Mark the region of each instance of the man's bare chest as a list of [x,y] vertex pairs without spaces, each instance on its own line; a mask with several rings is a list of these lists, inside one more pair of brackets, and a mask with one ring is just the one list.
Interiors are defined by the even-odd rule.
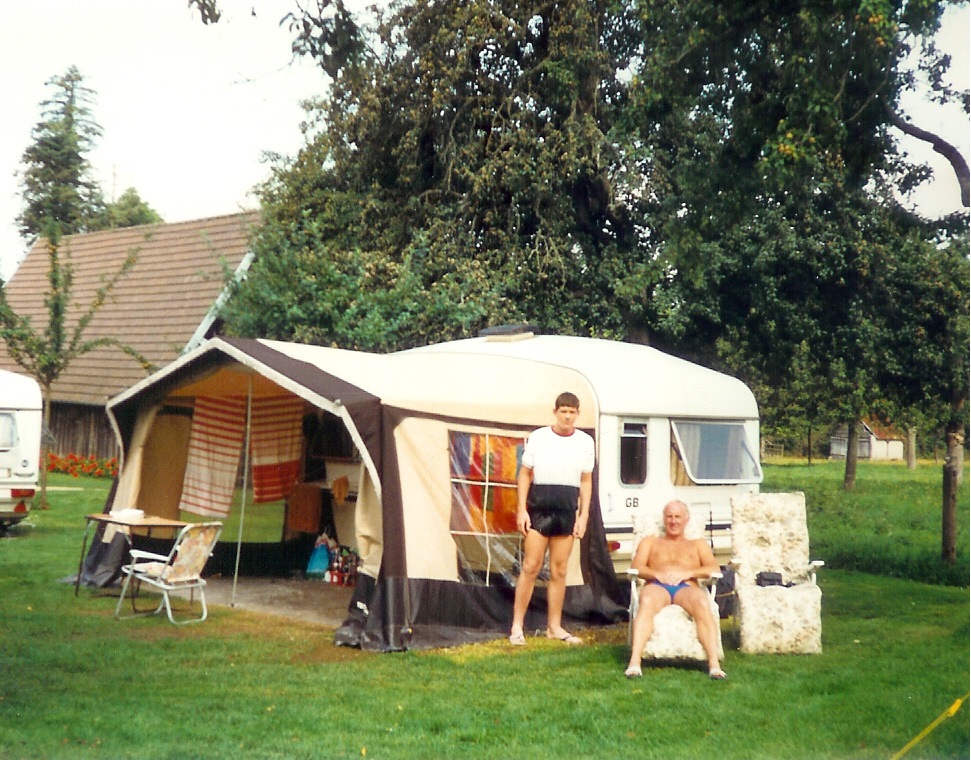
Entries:
[[676,566],[685,567],[695,567],[698,563],[697,552],[692,542],[682,541],[671,541],[659,538],[652,546],[648,561],[648,567],[659,568]]

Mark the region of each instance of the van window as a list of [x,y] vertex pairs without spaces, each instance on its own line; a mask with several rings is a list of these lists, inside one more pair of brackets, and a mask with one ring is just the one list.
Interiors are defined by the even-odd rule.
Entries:
[[[695,484],[714,484],[757,483],[762,481],[762,471],[752,443],[749,439],[742,422],[684,421],[672,421],[672,479],[675,484],[685,485],[685,477]],[[676,454],[679,462],[675,462]]]
[[645,423],[624,422],[622,428],[620,440],[620,479],[622,484],[631,485],[640,485],[645,483],[647,478],[647,431]]
[[15,416],[11,413],[7,412],[0,412],[0,449],[7,450],[15,447],[18,442],[17,429]]

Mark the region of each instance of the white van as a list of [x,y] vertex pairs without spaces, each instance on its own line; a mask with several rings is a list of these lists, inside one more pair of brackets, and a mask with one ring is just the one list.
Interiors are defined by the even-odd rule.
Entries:
[[[598,494],[608,545],[616,571],[623,574],[631,560],[635,520],[659,520],[665,503],[677,498],[689,507],[694,535],[708,537],[722,565],[730,559],[731,496],[758,492],[762,474],[759,458],[759,416],[754,395],[744,383],[729,376],[642,345],[578,337],[533,335],[527,332],[460,340],[414,350],[499,355],[573,369],[587,381],[596,409],[581,409],[581,416],[594,425],[598,462]],[[553,400],[560,391],[572,390],[582,399],[590,397],[583,388],[550,388],[551,420]]]
[[42,421],[42,400],[40,388],[36,381],[28,377],[0,369],[0,534],[6,533],[7,528],[25,519],[29,514],[31,502],[36,492],[39,474]]

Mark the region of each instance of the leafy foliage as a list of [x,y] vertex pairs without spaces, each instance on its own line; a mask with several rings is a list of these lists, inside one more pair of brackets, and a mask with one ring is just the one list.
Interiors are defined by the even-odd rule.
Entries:
[[[941,100],[967,107],[968,97],[942,85],[948,61],[928,43],[949,3],[878,0],[718,3],[695,0],[564,2],[399,2],[369,26],[354,19],[340,0],[321,0],[288,16],[296,53],[315,56],[332,85],[326,97],[308,105],[305,148],[293,159],[278,158],[262,196],[266,224],[257,243],[257,261],[226,312],[231,329],[241,333],[382,350],[469,335],[488,325],[522,321],[558,332],[645,341],[739,375],[757,391],[768,433],[809,438],[814,429],[867,414],[915,420],[930,428],[962,414],[953,399],[968,393],[966,371],[942,371],[941,357],[967,356],[966,300],[959,297],[967,259],[956,243],[966,232],[966,213],[933,225],[904,212],[895,198],[928,176],[925,167],[909,165],[892,138],[901,94],[924,76]],[[913,49],[921,54],[916,70],[907,62]],[[939,299],[919,314],[912,304]]]
[[101,215],[89,223],[90,231],[105,229],[123,228],[141,225],[161,223],[164,219],[142,199],[134,187],[129,187],[114,201],[107,202]]
[[[367,338],[347,323],[291,324],[283,334],[252,308],[266,297],[265,286],[281,294],[287,291],[270,283],[284,269],[267,260],[274,248],[262,246],[249,279],[231,305],[228,318],[234,329],[376,348],[392,348],[470,333],[489,324],[524,320],[569,333],[625,337],[632,317],[624,299],[608,297],[632,275],[647,287],[664,275],[654,262],[653,247],[635,222],[644,215],[638,149],[611,132],[624,88],[608,53],[625,33],[604,2],[537,3],[526,14],[518,1],[403,4],[376,29],[374,42],[339,68],[329,56],[322,63],[334,80],[330,96],[312,106],[307,146],[294,161],[279,163],[262,196],[268,237],[276,247],[281,235],[300,247],[346,283],[329,297],[334,314],[381,314],[391,307],[397,318],[376,317],[392,334]],[[301,281],[289,295],[302,304],[318,296]],[[324,19],[317,19],[312,38],[338,31]]]

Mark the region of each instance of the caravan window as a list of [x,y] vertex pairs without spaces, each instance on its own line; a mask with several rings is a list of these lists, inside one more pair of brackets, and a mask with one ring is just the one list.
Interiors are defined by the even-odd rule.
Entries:
[[640,485],[645,483],[647,478],[647,427],[645,423],[624,422],[622,428],[620,440],[620,481],[626,485]]
[[8,450],[15,447],[18,443],[17,428],[14,414],[7,412],[0,412],[0,449]]
[[672,421],[672,476],[674,484],[685,485],[685,477],[695,484],[714,484],[757,483],[762,480],[762,474],[758,458],[742,422],[682,421]]

